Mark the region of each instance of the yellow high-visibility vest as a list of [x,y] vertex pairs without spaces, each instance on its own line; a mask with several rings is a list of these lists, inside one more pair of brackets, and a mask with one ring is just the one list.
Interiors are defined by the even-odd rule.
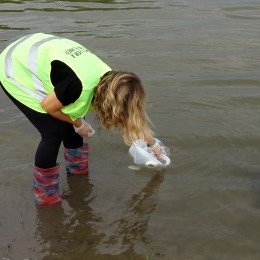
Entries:
[[107,72],[112,69],[107,65],[94,54],[77,42],[64,38],[48,34],[40,33],[36,33],[25,36],[11,44],[0,54],[0,80],[5,89],[16,99],[28,107],[34,110],[43,113],[47,113],[41,106],[42,100],[50,93],[54,91],[50,76],[51,68],[51,62],[55,60],[63,62],[73,70],[82,83],[82,91],[80,97],[73,103],[62,108],[62,112],[69,115],[73,121],[84,116],[89,110],[94,93],[95,88],[99,82],[100,78]]

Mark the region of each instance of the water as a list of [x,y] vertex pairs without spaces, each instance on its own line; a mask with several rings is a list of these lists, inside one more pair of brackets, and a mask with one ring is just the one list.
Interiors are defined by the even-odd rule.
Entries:
[[211,0],[179,1],[171,0],[157,1],[153,0],[82,1],[0,1],[0,48],[26,34],[39,31],[68,37],[82,43],[98,55],[114,69],[123,69],[135,72],[141,77],[147,90],[147,111],[156,127],[157,136],[171,148],[173,165],[161,173],[144,170],[135,171],[128,167],[133,164],[126,147],[117,133],[111,134],[103,131],[93,115],[88,118],[95,126],[97,133],[90,141],[90,176],[86,178],[67,178],[64,168],[62,148],[59,157],[62,168],[61,191],[66,195],[61,205],[50,207],[35,207],[33,199],[31,173],[34,154],[39,138],[35,130],[0,90],[0,259],[120,259],[160,259],[164,260],[183,259],[260,259],[260,183],[259,174],[260,122],[259,118],[260,108],[260,3],[256,0],[215,1]]

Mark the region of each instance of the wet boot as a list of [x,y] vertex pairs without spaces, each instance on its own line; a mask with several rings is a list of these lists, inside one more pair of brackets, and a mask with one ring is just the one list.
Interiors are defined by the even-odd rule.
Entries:
[[88,174],[88,144],[84,142],[83,147],[73,149],[65,148],[64,152],[64,156],[66,165],[66,169],[68,174],[77,175]]
[[44,169],[34,166],[33,173],[33,187],[35,198],[35,202],[36,204],[47,205],[55,204],[61,201],[61,198],[58,192],[59,190],[59,182],[58,178],[59,178],[60,165],[58,165],[52,168]]

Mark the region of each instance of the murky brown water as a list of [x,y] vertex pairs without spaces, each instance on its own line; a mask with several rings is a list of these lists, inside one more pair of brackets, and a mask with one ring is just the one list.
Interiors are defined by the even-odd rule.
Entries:
[[88,259],[92,260],[157,259],[167,260],[184,259],[260,259],[260,118],[260,5],[258,0],[216,1],[212,0],[178,1],[173,0],[63,1],[0,1],[0,49],[10,42],[26,34],[39,31],[61,35],[81,42],[107,62],[112,68],[133,71],[142,77],[148,93],[147,108],[160,139],[172,149],[173,165],[163,172],[153,172],[146,170],[134,171],[128,168],[132,161],[128,154],[128,149],[117,134],[111,135],[100,128],[94,117],[90,115],[90,120],[96,126],[97,132],[94,138],[90,140],[90,176],[86,178],[67,178],[64,168],[62,148],[58,159],[64,169],[61,178],[61,191],[67,195],[61,205],[50,207],[35,207],[33,199],[31,170],[35,150],[40,136],[0,90],[0,259]]

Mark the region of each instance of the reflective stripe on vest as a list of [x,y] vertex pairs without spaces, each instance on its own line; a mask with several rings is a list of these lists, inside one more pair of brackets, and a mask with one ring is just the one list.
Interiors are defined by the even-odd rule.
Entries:
[[35,92],[30,90],[18,82],[14,79],[14,72],[13,67],[12,56],[13,52],[18,45],[26,40],[32,36],[34,35],[32,34],[22,38],[11,47],[8,51],[5,58],[5,71],[6,77],[10,79],[14,85],[21,89],[28,94],[32,96],[41,102],[46,96],[47,95],[45,91],[44,87],[42,83],[37,76],[37,56],[38,48],[43,44],[52,40],[60,38],[61,37],[53,36],[49,37],[41,40],[32,45],[29,52],[28,59],[28,68],[32,73],[32,78],[33,84],[35,88]]

